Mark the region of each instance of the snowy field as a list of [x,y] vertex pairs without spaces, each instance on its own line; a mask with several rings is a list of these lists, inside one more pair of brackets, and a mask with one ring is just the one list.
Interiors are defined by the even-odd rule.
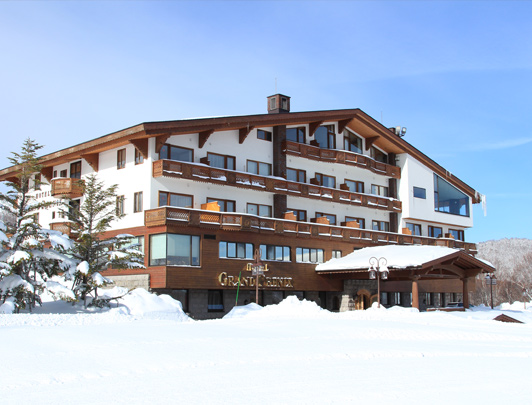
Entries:
[[[479,309],[462,313],[420,313],[398,307],[336,314],[323,310],[312,303],[290,297],[278,305],[262,308],[253,304],[236,309],[222,320],[190,321],[170,297],[156,297],[142,290],[137,290],[122,300],[120,307],[98,313],[90,313],[59,302],[47,302],[34,314],[0,315],[0,330],[3,343],[0,397],[3,404],[144,404],[148,403],[217,404],[277,404],[366,403],[415,404],[424,402],[434,404],[472,404],[529,403],[532,396],[532,311],[523,311],[523,303],[498,310]],[[492,321],[501,312],[518,319],[526,324],[511,324]]]

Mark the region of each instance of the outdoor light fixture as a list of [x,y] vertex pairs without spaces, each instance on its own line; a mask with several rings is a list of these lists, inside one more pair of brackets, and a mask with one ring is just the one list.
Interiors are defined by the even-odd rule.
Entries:
[[387,262],[386,258],[382,257],[378,259],[375,257],[371,257],[369,261],[370,266],[368,270],[370,279],[373,280],[377,279],[378,289],[377,300],[378,298],[378,306],[380,309],[380,279],[387,280],[388,278],[389,271],[387,267]]
[[496,285],[496,278],[495,274],[489,273],[490,274],[486,274],[485,280],[486,278],[486,284],[489,284],[490,286],[491,308],[492,309],[494,308],[493,299],[493,285]]

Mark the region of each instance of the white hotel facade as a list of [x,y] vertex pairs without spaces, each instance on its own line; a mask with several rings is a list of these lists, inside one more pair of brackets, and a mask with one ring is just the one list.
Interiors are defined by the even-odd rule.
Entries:
[[[129,233],[139,238],[144,248],[146,270],[108,270],[107,274],[120,284],[135,285],[170,294],[181,301],[186,311],[197,318],[219,317],[235,305],[239,274],[242,270],[238,305],[255,300],[254,280],[245,268],[258,248],[270,270],[260,282],[260,304],[275,303],[292,294],[317,301],[320,305],[331,310],[363,309],[376,299],[376,282],[343,274],[316,274],[316,264],[345,255],[363,247],[386,245],[420,245],[453,247],[475,256],[475,245],[465,241],[466,230],[473,226],[472,206],[481,200],[480,194],[411,145],[394,129],[389,129],[358,109],[290,113],[290,97],[277,94],[268,98],[268,114],[145,123],[110,134],[42,157],[41,189],[33,191],[38,198],[50,200],[66,197],[76,204],[83,200],[82,182],[85,176],[94,173],[108,185],[119,184],[117,208],[127,214],[114,224],[112,233]],[[467,289],[462,280],[472,275],[466,271],[459,276],[415,280],[420,309],[443,306],[449,301],[460,300]],[[412,280],[404,276],[381,283],[381,301],[386,305],[412,305]],[[38,218],[42,226],[61,230],[75,238],[56,207],[39,212]],[[17,167],[0,170],[0,180],[14,179]]]

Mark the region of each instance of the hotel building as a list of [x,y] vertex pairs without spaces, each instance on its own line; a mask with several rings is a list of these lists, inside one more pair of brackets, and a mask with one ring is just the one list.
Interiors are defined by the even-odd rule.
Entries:
[[[83,178],[93,172],[108,185],[118,184],[117,209],[126,215],[114,224],[111,234],[126,233],[134,235],[143,246],[146,270],[108,269],[105,274],[119,283],[169,294],[181,301],[185,310],[198,319],[220,317],[234,307],[238,289],[238,305],[255,301],[255,278],[248,269],[257,249],[268,270],[259,280],[259,303],[265,304],[277,303],[289,294],[309,299],[330,310],[363,309],[376,299],[377,283],[364,276],[316,272],[316,265],[348,254],[359,248],[386,245],[413,245],[444,246],[459,249],[463,258],[437,266],[441,277],[423,279],[419,274],[381,282],[381,302],[385,305],[417,306],[421,309],[444,306],[450,301],[465,300],[471,285],[465,282],[483,270],[479,260],[474,259],[475,245],[465,241],[465,231],[473,225],[472,205],[482,201],[479,193],[404,140],[401,127],[389,129],[359,109],[290,112],[290,97],[278,94],[267,98],[267,114],[142,123],[42,157],[41,188],[33,192],[39,198],[50,200],[68,196],[74,206],[83,200]],[[38,212],[41,225],[75,236],[56,207]],[[12,180],[17,167],[0,170],[0,180]],[[444,273],[450,266],[460,266],[457,272]]]

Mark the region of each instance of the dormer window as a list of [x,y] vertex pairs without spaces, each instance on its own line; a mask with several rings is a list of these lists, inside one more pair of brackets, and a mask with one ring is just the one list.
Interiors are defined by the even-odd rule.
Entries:
[[375,160],[383,163],[387,163],[388,162],[388,158],[387,154],[383,152],[375,147],[372,146],[370,149],[370,156]]
[[277,108],[276,103],[276,98],[270,98],[270,110],[273,110]]

